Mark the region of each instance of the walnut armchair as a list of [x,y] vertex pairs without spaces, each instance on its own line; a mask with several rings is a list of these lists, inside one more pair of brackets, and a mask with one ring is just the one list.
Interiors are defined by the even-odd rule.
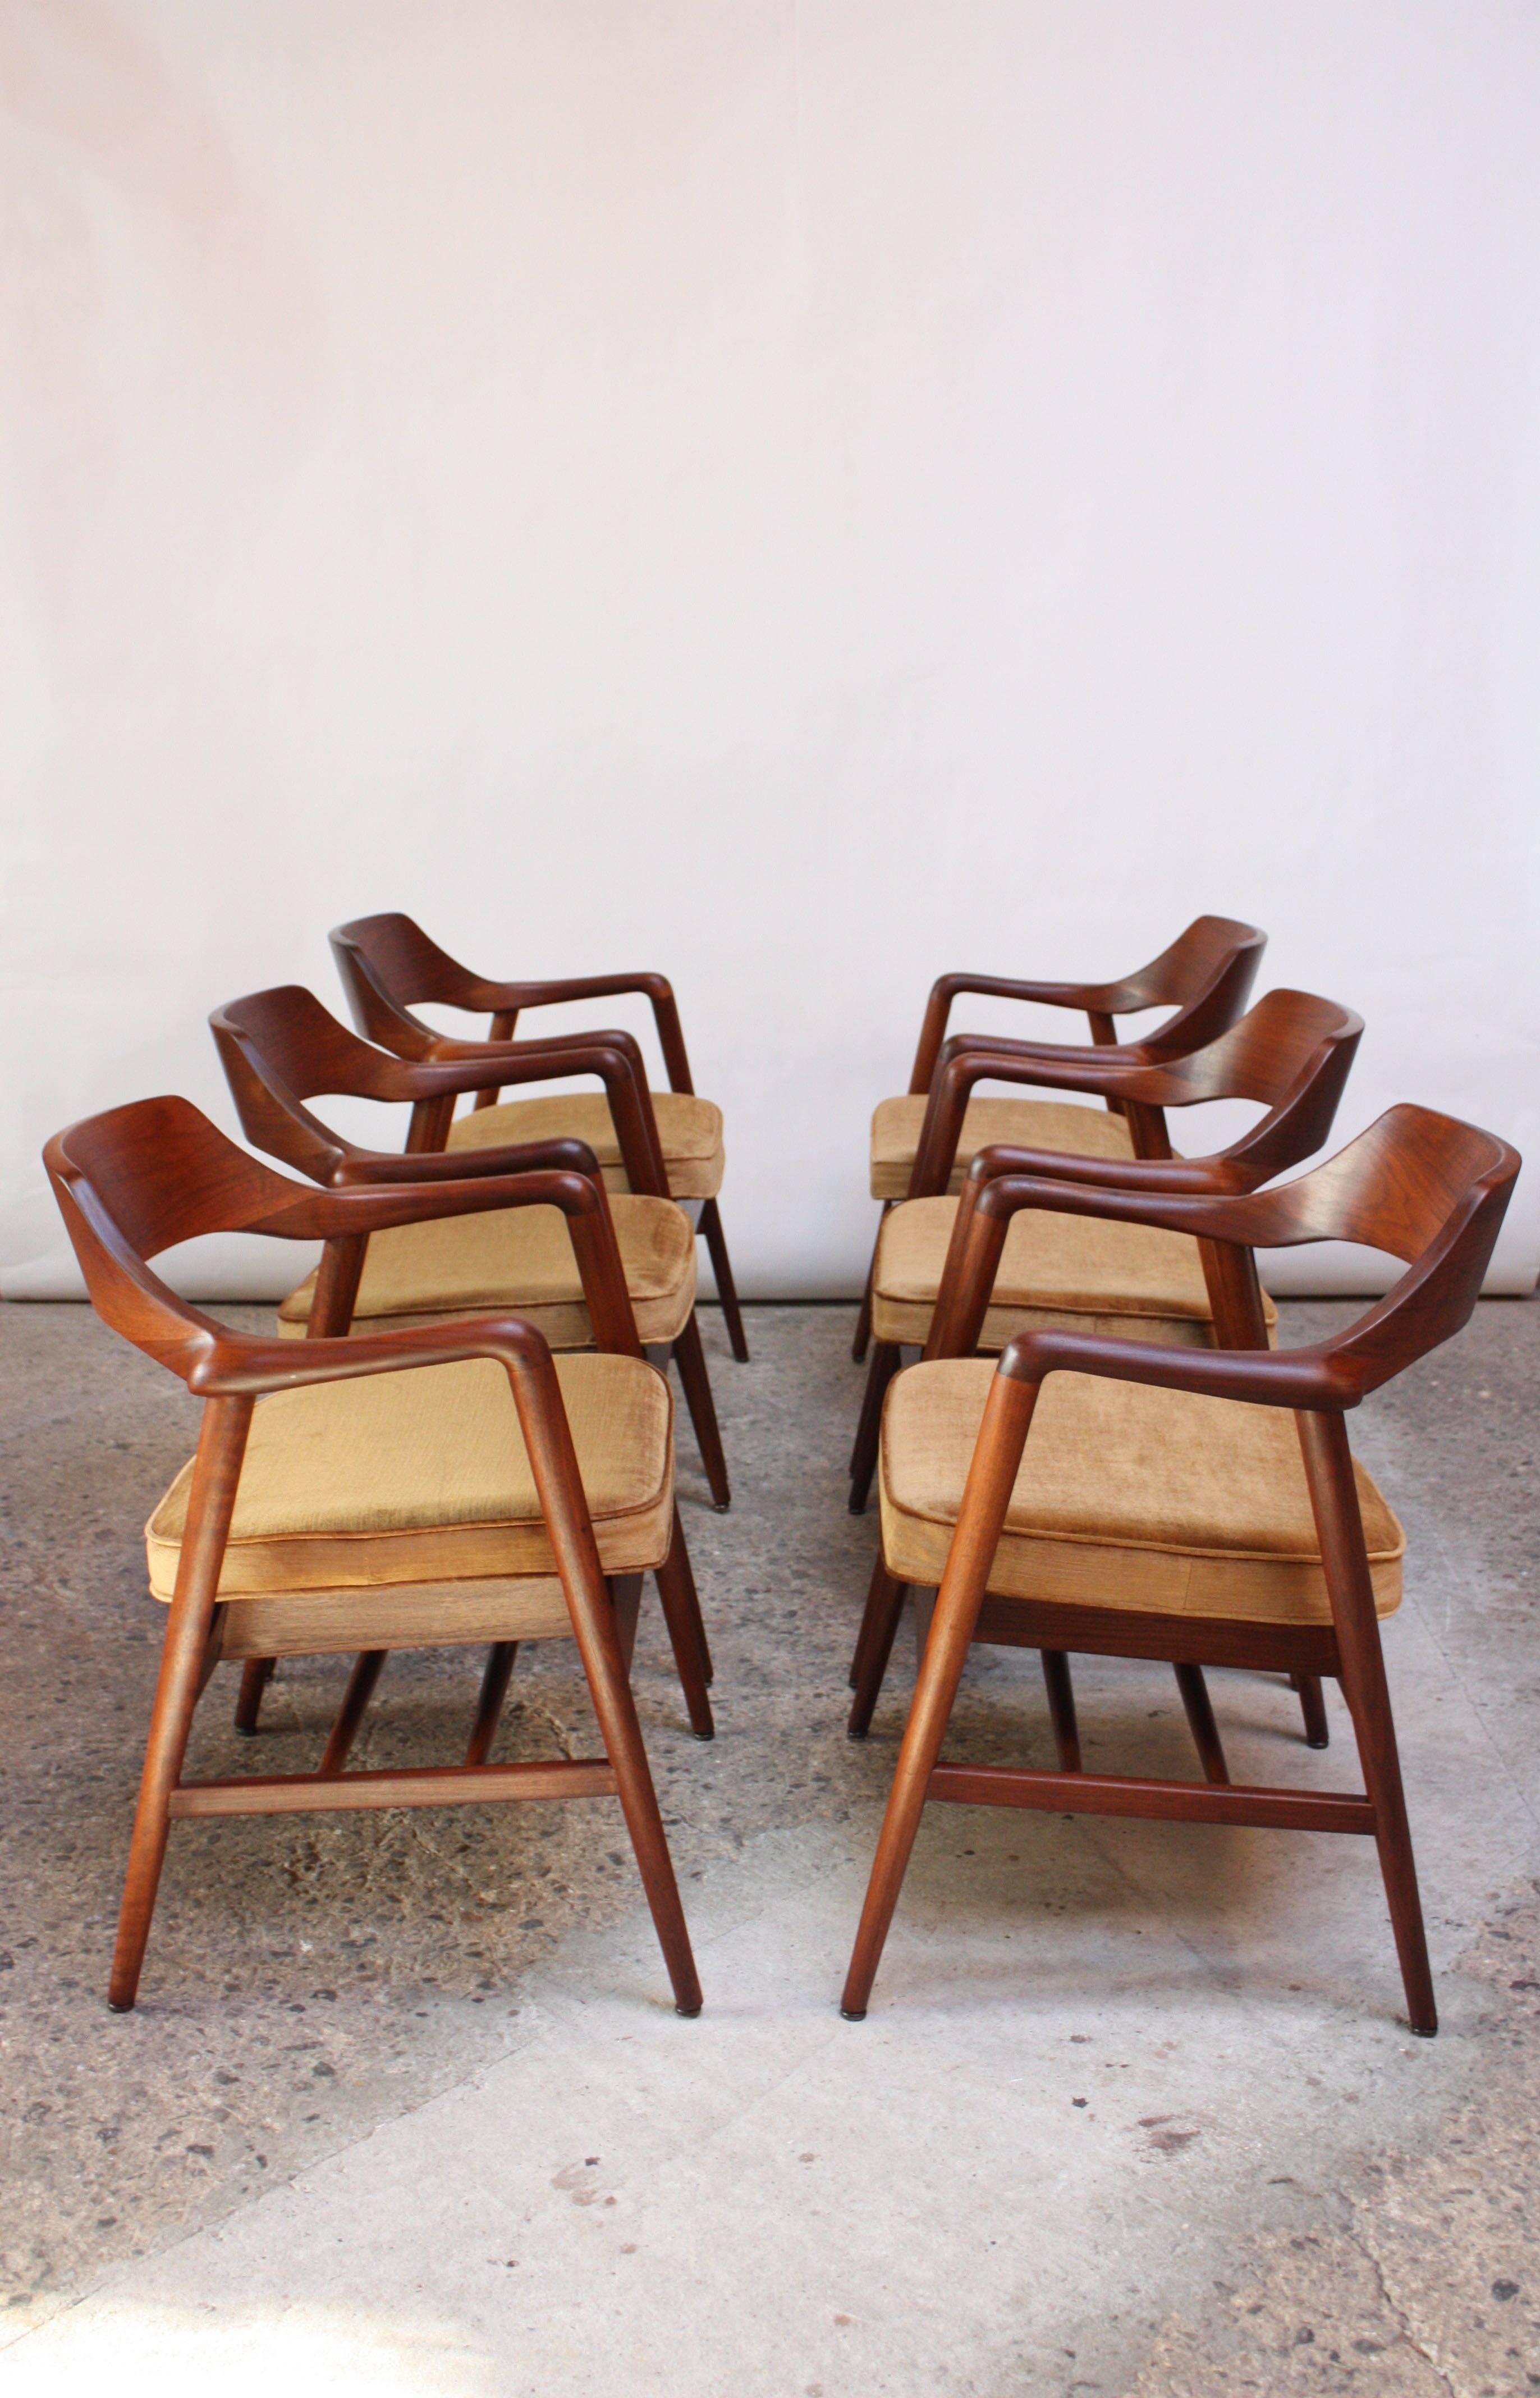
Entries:
[[[152,1588],[169,1607],[108,1996],[114,2010],[134,2005],[171,1823],[234,1814],[613,1796],[620,1799],[679,2012],[699,2012],[700,1986],[626,1670],[641,1575],[667,1571],[675,1536],[668,1383],[637,1354],[609,1222],[583,1176],[488,1177],[479,1185],[317,1188],[296,1185],[234,1148],[187,1101],[165,1097],[108,1111],[54,1137],[44,1154],[51,1183],[98,1314],[206,1402],[196,1455],[157,1507],[146,1533]],[[234,1230],[326,1243],[328,1273],[341,1285],[357,1246],[371,1235],[446,1211],[516,1206],[537,1180],[550,1203],[568,1205],[600,1351],[556,1360],[540,1332],[511,1315],[355,1339],[265,1340],[234,1332],[180,1300],[149,1261],[191,1236]],[[355,1677],[316,1772],[187,1781],[182,1772],[194,1707],[220,1661],[349,1650],[363,1640],[380,1647],[495,1643],[463,1765],[345,1773],[345,1758],[367,1697]],[[512,1765],[487,1762],[514,1642],[574,1635],[602,1736],[602,1757]],[[690,1629],[676,1605],[669,1627],[688,1652]]]
[[[521,1204],[502,1211],[443,1209],[341,1250],[336,1246],[280,1307],[280,1331],[334,1338],[496,1313],[516,1313],[558,1351],[588,1347],[597,1337],[584,1290],[596,1269],[576,1246],[571,1177],[584,1177],[590,1189],[583,1209],[604,1218],[623,1281],[624,1297],[608,1291],[602,1301],[628,1351],[650,1341],[676,1357],[715,1502],[728,1503],[726,1470],[703,1349],[693,1317],[693,1235],[673,1201],[648,1195],[609,1196],[586,1145],[565,1139],[460,1153],[369,1152],[328,1129],[303,1103],[321,1092],[413,1105],[413,1125],[468,1072],[474,1087],[486,1067],[413,1066],[360,1042],[300,987],[286,987],[230,1004],[209,1020],[247,1138],[330,1188],[413,1180],[474,1186],[486,1175],[562,1174],[555,1200],[529,1181]],[[676,1505],[669,1600],[689,1621],[689,1651],[681,1655],[681,1677],[696,1737],[712,1738],[710,1657]],[[642,1180],[656,1170],[647,1141],[644,1100],[634,1059],[581,1040],[572,1049],[608,1076],[623,1139]],[[248,1660],[236,1707],[237,1729],[254,1735],[273,1659]],[[386,1659],[378,1648],[359,1659],[360,1710]]]
[[[891,1580],[939,1589],[844,1993],[844,2014],[864,2016],[924,1804],[931,1800],[1372,1835],[1376,1841],[1412,2028],[1431,2036],[1437,2015],[1378,1623],[1399,1604],[1403,1535],[1347,1443],[1346,1411],[1458,1331],[1470,1317],[1520,1163],[1506,1142],[1461,1122],[1406,1105],[1393,1109],[1332,1159],[1292,1183],[1249,1194],[1133,1192],[1009,1175],[980,1186],[942,1306],[959,1321],[986,1302],[1009,1219],[1024,1207],[1160,1226],[1229,1247],[1240,1279],[1252,1249],[1343,1239],[1392,1254],[1406,1269],[1388,1293],[1342,1333],[1306,1349],[1193,1352],[1055,1330],[1033,1331],[1011,1342],[998,1365],[965,1357],[921,1362],[892,1383],[882,1430],[883,1550]],[[943,1741],[971,1640],[980,1637],[1032,1647],[1215,1663],[1337,1677],[1351,1715],[1365,1787],[1351,1793],[1119,1776],[970,1765],[942,1758]]]
[[[731,1497],[714,1398],[695,1312],[694,1235],[680,1208],[666,1196],[639,1053],[626,1035],[579,1035],[546,1044],[523,1044],[513,1065],[485,1058],[409,1061],[370,1045],[338,1022],[309,991],[293,985],[250,995],[214,1011],[209,1022],[244,1131],[253,1145],[328,1187],[398,1179],[456,1179],[543,1168],[597,1175],[594,1152],[571,1137],[449,1152],[419,1145],[435,1138],[435,1118],[463,1092],[559,1073],[597,1073],[630,1187],[608,1202],[643,1345],[671,1350],[679,1372],[715,1506],[727,1507]],[[572,1246],[557,1217],[527,1208],[502,1217],[474,1216],[408,1227],[369,1245],[350,1304],[354,1320],[369,1330],[496,1309],[526,1314],[558,1351],[584,1345],[591,1339]],[[365,1150],[329,1128],[305,1103],[321,1095],[355,1097],[413,1108],[407,1155]],[[314,1276],[284,1300],[280,1319],[297,1331],[310,1321],[316,1293]],[[328,1318],[318,1328],[334,1333],[347,1327]]]
[[[452,960],[407,915],[394,911],[354,921],[332,930],[331,945],[357,1029],[366,1038],[406,1058],[428,1060],[474,1054],[519,1054],[514,1039],[518,1018],[529,1008],[635,993],[649,1003],[669,1083],[669,1091],[649,1094],[665,1173],[659,1190],[698,1212],[698,1230],[706,1242],[733,1355],[746,1363],[748,1349],[718,1206],[725,1160],[721,1111],[696,1095],[675,994],[665,976],[649,972],[521,982],[484,978]],[[480,1090],[473,1112],[453,1122],[450,1108],[432,1146],[475,1147],[563,1133],[582,1138],[595,1150],[612,1189],[636,1189],[603,1099],[580,1095],[502,1103],[495,1082]],[[489,1041],[469,1044],[447,1041],[411,1011],[420,1004],[435,1004],[490,1017]]]
[[[1180,1056],[1215,1038],[1239,1017],[1246,1005],[1267,936],[1233,919],[1199,917],[1158,959],[1116,981],[1095,984],[1038,982],[961,973],[941,976],[930,993],[906,1097],[881,1101],[872,1122],[870,1188],[884,1207],[917,1192],[914,1179],[931,1090],[956,999],[969,993],[1084,1012],[1094,1047],[1118,1047],[1124,1063],[1148,1065]],[[973,1100],[962,1127],[952,1188],[957,1187],[971,1157],[984,1146],[1003,1142],[1042,1150],[1118,1157],[1140,1154],[1135,1131],[1111,1099],[1105,1114],[1059,1102],[991,1099]],[[1118,1044],[1117,1017],[1168,1006],[1175,1012],[1138,1043]],[[1054,1055],[1077,1054],[1058,1044],[1004,1043],[978,1035],[969,1044],[1010,1055],[1019,1047]],[[863,1363],[870,1336],[872,1287],[869,1275],[851,1354]]]
[[[945,1043],[935,1066],[912,1179],[914,1195],[885,1213],[869,1281],[874,1340],[850,1468],[850,1511],[864,1512],[874,1470],[882,1402],[904,1345],[925,1345],[959,1207],[972,1202],[950,1196],[973,1086],[994,1078],[1105,1098],[1136,1139],[1140,1157],[1076,1159],[1073,1153],[990,1143],[991,1172],[1016,1171],[1145,1189],[1237,1192],[1254,1189],[1315,1154],[1326,1142],[1362,1033],[1361,1017],[1328,999],[1288,990],[1270,991],[1238,1022],[1194,1052],[1158,1065],[1128,1064],[1122,1049],[1003,1057],[958,1039]],[[1016,1223],[976,1345],[998,1351],[1017,1333],[1047,1325],[1193,1345],[1249,1345],[1253,1333],[1252,1284],[1237,1300],[1225,1284],[1225,1251],[1153,1230],[1035,1214]],[[1165,1111],[1222,1099],[1249,1099],[1268,1111],[1239,1138],[1215,1156],[1173,1160]],[[1096,1122],[1111,1121],[1084,1109],[1064,1110]]]

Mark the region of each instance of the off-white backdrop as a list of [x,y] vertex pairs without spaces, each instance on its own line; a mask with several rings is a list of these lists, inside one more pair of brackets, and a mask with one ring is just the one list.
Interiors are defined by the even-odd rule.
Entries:
[[[324,933],[341,915],[402,905],[473,963],[519,975],[659,964],[676,978],[700,1085],[727,1110],[729,1233],[749,1294],[850,1291],[870,1239],[864,1122],[905,1076],[924,988],[946,965],[1076,976],[1131,967],[1205,907],[1270,928],[1266,975],[1356,1003],[1370,1025],[1343,1128],[1409,1095],[1533,1139],[1540,899],[1540,10],[1512,0],[10,0],[0,14],[7,375],[0,667],[6,683],[4,1250],[16,1293],[60,1287],[36,1150],[55,1125],[134,1094],[178,1088],[232,1122],[203,1018],[216,1000],[289,978],[335,995]],[[1500,1281],[1527,1288],[1540,1260],[1540,1178],[1515,1203]]]

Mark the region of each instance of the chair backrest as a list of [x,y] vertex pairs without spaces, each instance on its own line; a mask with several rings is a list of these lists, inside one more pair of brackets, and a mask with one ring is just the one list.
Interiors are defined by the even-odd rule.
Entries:
[[1239,1018],[1246,1006],[1267,938],[1259,928],[1236,920],[1206,915],[1196,919],[1163,953],[1102,994],[1104,1012],[1116,1016],[1163,1005],[1172,1005],[1177,1012],[1151,1034],[1139,1037],[1138,1045],[1154,1059],[1175,1058],[1216,1038]]
[[1150,1070],[1151,1097],[1163,1108],[1220,1099],[1249,1099],[1265,1105],[1269,1112],[1223,1153],[1253,1182],[1264,1181],[1313,1155],[1327,1140],[1364,1028],[1357,1012],[1317,995],[1285,989],[1266,992],[1234,1026],[1202,1048]]
[[498,989],[454,961],[403,913],[389,912],[353,921],[332,930],[329,940],[355,1024],[365,1037],[407,1057],[424,1055],[434,1031],[410,1013],[415,1004],[442,1004],[479,1013],[494,1012],[499,1004]]
[[307,989],[288,985],[246,996],[215,1010],[208,1020],[246,1137],[260,1148],[325,1182],[354,1147],[310,1112],[302,1102],[320,1094],[360,1097],[389,1103],[411,1103],[417,1096],[410,1071],[396,1056],[371,1046],[337,1021]]
[[272,1219],[293,1205],[294,1187],[237,1148],[186,1099],[168,1095],[129,1104],[81,1121],[50,1138],[43,1153],[47,1170],[95,1309],[114,1329],[178,1371],[176,1353],[210,1328],[210,1323],[152,1273],[148,1260],[183,1241],[214,1232],[276,1229]]
[[1413,1105],[1394,1107],[1331,1159],[1295,1181],[1225,1203],[1234,1227],[1225,1236],[1258,1249],[1337,1240],[1372,1247],[1402,1260],[1408,1269],[1382,1300],[1323,1348],[1353,1367],[1362,1388],[1373,1389],[1463,1327],[1474,1309],[1522,1161],[1503,1139],[1468,1124]]

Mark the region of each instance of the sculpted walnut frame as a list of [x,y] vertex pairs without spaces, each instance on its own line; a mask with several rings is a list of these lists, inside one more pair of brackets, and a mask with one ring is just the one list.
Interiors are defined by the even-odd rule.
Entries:
[[[1195,920],[1171,946],[1149,963],[1114,981],[1080,984],[1035,981],[957,972],[940,977],[930,992],[908,1088],[912,1098],[930,1094],[956,999],[971,993],[1076,1011],[1086,1015],[1093,1046],[1117,1050],[1116,1062],[1134,1066],[1158,1064],[1199,1047],[1227,1029],[1244,1011],[1267,939],[1265,932],[1239,921],[1205,915]],[[1013,1042],[982,1036],[963,1036],[964,1045],[1001,1056],[1051,1056],[1072,1060],[1085,1053],[1072,1045]],[[1119,1044],[1115,1018],[1169,1005],[1175,1013],[1138,1042]],[[869,1274],[852,1347],[854,1360],[864,1363],[871,1329],[872,1286]],[[911,1179],[907,1196],[922,1195],[922,1185]]]
[[[330,943],[358,1031],[369,1040],[407,1059],[499,1056],[516,1060],[526,1045],[514,1041],[518,1017],[527,1009],[581,1000],[633,994],[646,997],[650,1006],[672,1092],[694,1096],[694,1087],[676,997],[666,977],[652,971],[519,982],[485,978],[451,959],[405,913],[388,912],[354,921],[332,930]],[[703,1202],[698,1227],[707,1245],[733,1356],[746,1363],[748,1348],[716,1193]],[[490,1017],[489,1041],[466,1044],[444,1039],[410,1011],[424,1003]],[[452,1099],[422,1145],[443,1147],[453,1112]],[[499,1086],[491,1082],[477,1096],[478,1110],[497,1104]],[[667,1175],[657,1189],[668,1196]]]
[[[951,1261],[941,1313],[960,1327],[988,1297],[1011,1213],[1024,1206],[1166,1227],[1215,1244],[1230,1254],[1238,1286],[1250,1278],[1252,1249],[1344,1239],[1398,1256],[1407,1268],[1389,1293],[1338,1336],[1302,1350],[1189,1351],[1044,1329],[1011,1341],[995,1374],[956,1524],[893,1782],[842,2002],[849,2017],[864,2014],[922,1810],[928,1799],[1361,1834],[1375,1838],[1413,2029],[1431,2036],[1437,2017],[1376,1609],[1345,1415],[1366,1396],[1458,1331],[1470,1317],[1520,1167],[1517,1152],[1493,1135],[1418,1108],[1397,1107],[1325,1165],[1285,1187],[1238,1196],[1117,1190],[1016,1174],[981,1181]],[[1293,1411],[1331,1610],[1329,1623],[1226,1622],[990,1596],[991,1575],[1043,1382],[1062,1371]],[[942,1745],[971,1639],[1137,1656],[1200,1656],[1212,1663],[1337,1677],[1351,1713],[1364,1783],[1362,1792],[1335,1793],[970,1765],[943,1759]]]
[[[1319,1152],[1327,1140],[1363,1031],[1357,1013],[1312,994],[1279,990],[1267,994],[1237,1024],[1201,1049],[1161,1069],[1072,1065],[1062,1057],[984,1064],[959,1042],[937,1067],[917,1176],[925,1195],[945,1192],[970,1089],[982,1071],[1107,1096],[1133,1119],[1145,1155],[1139,1159],[1097,1159],[992,1145],[973,1160],[958,1203],[950,1253],[924,1354],[927,1358],[971,1355],[977,1347],[990,1297],[959,1274],[983,1189],[1002,1177],[1026,1175],[1101,1188],[1157,1193],[1232,1194],[1252,1191]],[[1260,1286],[1250,1252],[1204,1240],[1199,1246],[1218,1347],[1267,1347]],[[883,1683],[903,1599],[878,1556],[851,1669],[850,1738],[864,1738]],[[1266,1105],[1267,1112],[1226,1150],[1204,1157],[1172,1157],[1164,1110],[1220,1098],[1245,1098]],[[851,1510],[864,1509],[877,1460],[883,1397],[901,1362],[898,1349],[880,1340],[874,1346],[851,1467]],[[1224,1773],[1223,1754],[1199,1662],[1188,1657],[1177,1664],[1177,1681],[1193,1736],[1207,1767]],[[1045,1681],[1063,1757],[1078,1759],[1068,1657],[1051,1648],[1043,1652]],[[1328,1745],[1327,1719],[1318,1677],[1304,1672],[1296,1677],[1309,1745]]]
[[[1092,1159],[992,1143],[988,1155],[1002,1161],[989,1171],[1027,1171],[1136,1188],[1222,1192],[1252,1190],[1317,1152],[1327,1139],[1362,1032],[1362,1020],[1352,1011],[1309,993],[1282,990],[1269,992],[1236,1023],[1205,1045],[1162,1065],[1130,1064],[1127,1050],[1019,1052],[1007,1055],[963,1037],[945,1043],[936,1061],[912,1184],[911,1197],[943,1196],[949,1187],[970,1095],[980,1081],[995,1080],[1103,1098],[1130,1122],[1136,1159]],[[1267,1114],[1223,1152],[1200,1158],[1173,1159],[1165,1110],[1237,1098],[1265,1106]],[[865,1395],[850,1462],[850,1512],[864,1512],[874,1465],[883,1394],[900,1361],[895,1345],[878,1340],[872,1351]],[[1239,1314],[1223,1251],[1199,1245],[1217,1341],[1222,1345],[1248,1345],[1252,1331],[1249,1291],[1240,1295]]]
[[[374,1232],[449,1213],[550,1203],[567,1209],[599,1346],[640,1358],[609,1223],[591,1179],[555,1171],[446,1187],[421,1184],[322,1191],[292,1183],[236,1149],[186,1101],[167,1097],[118,1109],[74,1125],[47,1144],[46,1165],[95,1308],[108,1325],[181,1378],[205,1406],[146,1752],[109,1990],[114,2010],[134,2005],[170,1825],[176,1821],[236,1814],[610,1796],[620,1798],[679,2012],[699,2012],[701,1990],[626,1670],[641,1576],[605,1576],[551,1352],[540,1332],[511,1315],[355,1339],[266,1340],[234,1332],[181,1300],[152,1272],[151,1258],[195,1235],[236,1230],[327,1244],[323,1286],[345,1287],[358,1246]],[[505,1369],[551,1549],[603,1739],[603,1757],[502,1766],[485,1762],[512,1658],[510,1642],[493,1650],[463,1765],[346,1773],[341,1769],[367,1695],[368,1654],[360,1663],[316,1773],[183,1781],[183,1762],[195,1704],[220,1659],[271,1653],[271,1623],[247,1629],[261,1602],[219,1594],[255,1401],[264,1394],[475,1359],[491,1359]],[[382,1640],[413,1639],[414,1628],[392,1620],[403,1590],[382,1583],[365,1594]],[[671,1634],[699,1679],[701,1664],[677,1577],[663,1596]],[[340,1594],[315,1593],[322,1616],[292,1643],[301,1651],[335,1649],[328,1617]],[[435,1643],[485,1635],[436,1628]]]
[[[211,1029],[245,1134],[256,1146],[328,1187],[406,1179],[446,1181],[547,1167],[597,1175],[593,1151],[570,1138],[443,1152],[444,1115],[462,1094],[562,1076],[588,1075],[602,1078],[632,1192],[667,1198],[666,1179],[638,1047],[626,1033],[581,1034],[518,1045],[515,1059],[489,1059],[484,1052],[440,1059],[408,1060],[372,1045],[341,1025],[308,990],[289,985],[231,1002],[210,1015]],[[699,1327],[693,1310],[672,1345],[715,1506],[727,1507],[730,1497],[725,1457]],[[318,1120],[305,1103],[325,1094],[412,1106],[406,1155],[361,1149]],[[347,1327],[328,1314],[321,1328],[335,1333]]]

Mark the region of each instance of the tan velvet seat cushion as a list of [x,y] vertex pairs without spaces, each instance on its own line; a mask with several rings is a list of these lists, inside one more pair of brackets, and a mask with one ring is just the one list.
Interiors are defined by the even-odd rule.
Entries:
[[[609,1190],[629,1191],[607,1093],[569,1090],[559,1094],[509,1101],[458,1116],[449,1129],[449,1149],[494,1146],[567,1137],[583,1139],[595,1151]],[[725,1162],[723,1122],[720,1110],[712,1102],[690,1094],[653,1092],[652,1104],[667,1172],[670,1194],[676,1200],[715,1197],[721,1186]]]
[[[1073,1103],[984,1097],[969,1099],[949,1188],[957,1192],[977,1151],[996,1142],[1095,1156],[1126,1157],[1134,1154],[1125,1118],[1105,1110]],[[870,1174],[871,1196],[884,1201],[906,1197],[928,1105],[925,1096],[904,1095],[880,1102],[872,1119]]]
[[[429,1221],[375,1233],[369,1241],[352,1328],[358,1333],[501,1310],[517,1314],[539,1328],[554,1349],[572,1350],[591,1344],[592,1331],[566,1217],[555,1206],[532,1206]],[[673,1341],[687,1325],[696,1289],[696,1240],[688,1218],[668,1200],[621,1193],[609,1205],[640,1340],[645,1344]],[[315,1282],[314,1273],[280,1305],[280,1331],[299,1336],[308,1323]]]
[[[272,1394],[256,1403],[220,1586],[221,1595],[552,1574],[556,1569],[505,1369],[494,1360],[475,1360]],[[581,1353],[556,1359],[556,1371],[606,1573],[650,1570],[668,1555],[673,1514],[672,1403],[665,1379],[640,1359]],[[146,1529],[151,1590],[163,1600],[172,1596],[193,1471],[189,1463],[163,1497]]]
[[[979,1347],[998,1351],[1020,1332],[1048,1327],[1200,1347],[1212,1344],[1212,1318],[1197,1244],[1189,1237],[1156,1228],[1023,1209],[1011,1218]],[[878,1340],[924,1346],[939,1292],[958,1203],[954,1197],[903,1202],[886,1216],[880,1231],[874,1280],[873,1329]],[[1276,1308],[1265,1299],[1269,1333],[1277,1325]]]
[[[1331,1616],[1294,1417],[1284,1410],[1058,1372],[1043,1383],[988,1587],[1003,1596],[1184,1617],[1315,1623]],[[894,1378],[885,1405],[879,1476],[883,1545],[889,1569],[900,1581],[935,1587],[942,1578],[995,1367],[987,1358],[918,1364]],[[1399,1606],[1404,1533],[1369,1475],[1355,1462],[1377,1610],[1385,1616]]]

